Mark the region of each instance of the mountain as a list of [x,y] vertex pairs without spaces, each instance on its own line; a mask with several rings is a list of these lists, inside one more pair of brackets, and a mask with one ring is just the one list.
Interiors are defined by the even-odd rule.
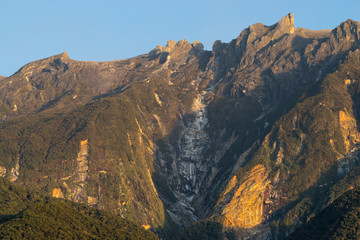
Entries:
[[129,221],[110,213],[94,209],[85,205],[43,196],[38,192],[34,192],[30,190],[16,185],[1,177],[0,182],[0,189],[1,195],[0,204],[1,208],[0,213],[0,235],[1,239],[135,239],[158,239],[155,234]]
[[0,175],[18,184],[27,186],[54,197],[85,203],[95,208],[113,212],[123,217],[137,222],[145,228],[151,228],[162,238],[188,239],[195,236],[209,240],[217,231],[221,239],[283,239],[305,223],[359,181],[356,174],[358,164],[360,135],[359,130],[360,23],[348,19],[333,30],[313,31],[295,27],[293,14],[289,14],[270,27],[257,23],[242,31],[238,37],[229,43],[215,42],[211,51],[205,50],[200,42],[168,41],[166,46],[158,46],[147,54],[128,59],[108,62],[86,62],[73,60],[65,53],[30,63],[11,76],[0,81]]

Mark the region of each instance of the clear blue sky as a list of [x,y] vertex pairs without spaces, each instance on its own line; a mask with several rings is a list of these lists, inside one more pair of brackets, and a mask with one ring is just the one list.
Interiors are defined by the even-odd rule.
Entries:
[[195,40],[202,42],[206,49],[211,49],[214,40],[220,40],[227,42],[237,37],[242,30],[252,24],[261,22],[267,25],[272,25],[290,12],[294,13],[295,27],[302,27],[315,30],[322,29],[332,29],[349,18],[360,22],[360,0],[286,0],[216,0],[145,0],[43,0],[0,0],[0,75],[9,76],[25,64],[29,62],[67,51],[72,59],[81,60],[104,61],[128,58],[148,52],[158,44],[165,45],[168,39],[176,40],[187,39],[191,42]]

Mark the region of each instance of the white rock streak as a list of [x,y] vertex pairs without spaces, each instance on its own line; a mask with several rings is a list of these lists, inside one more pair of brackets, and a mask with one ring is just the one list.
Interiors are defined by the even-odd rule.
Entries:
[[172,185],[172,189],[178,201],[170,206],[168,212],[174,221],[181,226],[187,226],[198,219],[192,206],[192,201],[199,191],[202,183],[207,166],[204,156],[204,150],[208,143],[208,137],[205,128],[208,122],[206,107],[203,102],[203,98],[206,92],[201,93],[194,100],[192,108],[193,114],[189,122],[182,132],[178,145],[178,153],[170,156],[172,159],[171,179],[170,185]]

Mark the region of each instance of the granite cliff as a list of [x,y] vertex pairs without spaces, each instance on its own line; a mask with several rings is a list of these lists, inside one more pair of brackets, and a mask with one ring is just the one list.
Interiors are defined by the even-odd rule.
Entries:
[[10,77],[0,79],[0,174],[16,183],[35,187],[54,197],[85,203],[93,207],[110,211],[139,223],[146,229],[150,228],[162,237],[169,238],[181,229],[178,239],[187,239],[188,233],[211,231],[211,227],[220,226],[223,238],[283,239],[329,204],[339,193],[337,186],[342,179],[349,178],[349,186],[357,181],[352,174],[358,164],[358,147],[360,136],[358,127],[360,59],[360,23],[348,19],[333,30],[314,31],[295,27],[293,14],[289,14],[270,27],[257,23],[243,30],[240,35],[229,43],[215,42],[211,51],[206,51],[200,42],[170,41],[164,47],[159,45],[147,54],[128,59],[108,62],[88,62],[72,60],[66,52],[27,64]]

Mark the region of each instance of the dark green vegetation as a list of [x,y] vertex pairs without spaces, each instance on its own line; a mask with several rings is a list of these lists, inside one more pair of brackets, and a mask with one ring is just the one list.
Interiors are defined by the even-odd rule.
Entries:
[[[348,158],[350,159],[350,167],[358,164],[359,155],[347,156],[348,148],[356,148],[359,141],[356,124],[358,120],[354,118],[359,110],[358,106],[354,104],[353,99],[359,98],[360,57],[359,50],[355,54],[350,54],[346,62],[334,73],[327,76],[319,87],[319,92],[314,96],[306,99],[295,107],[281,122],[281,126],[277,129],[278,142],[284,146],[285,156],[283,161],[280,165],[272,167],[275,171],[279,169],[283,172],[291,172],[291,174],[285,177],[281,192],[285,193],[291,202],[285,209],[290,209],[284,218],[283,224],[289,228],[297,218],[300,224],[305,221],[312,213],[321,209],[324,200],[329,195],[334,195],[335,187],[330,187],[342,177],[338,172],[342,162]],[[353,120],[353,126],[348,122],[341,122],[340,110],[347,113]],[[294,121],[296,115],[300,116],[297,121],[296,130],[291,130],[291,125]],[[356,80],[349,86],[344,83],[345,79]],[[350,188],[344,188],[343,191]]]
[[[206,219],[197,222],[193,224],[189,227],[183,230],[172,239],[175,240],[196,240],[200,239],[205,240],[215,240],[224,238],[223,227],[221,223],[221,222],[215,219]],[[232,239],[227,236],[229,240],[233,240]]]
[[[26,183],[39,182],[38,187],[45,189],[51,194],[53,187],[61,188],[66,198],[71,198],[73,193],[66,188],[64,181],[71,190],[76,186],[77,176],[74,172],[77,155],[80,149],[80,141],[87,139],[91,145],[91,150],[88,163],[90,170],[88,188],[86,194],[93,197],[98,197],[100,186],[104,194],[98,204],[108,210],[117,209],[116,202],[126,202],[129,198],[134,197],[136,201],[146,204],[146,208],[157,214],[161,214],[162,205],[159,201],[150,197],[149,191],[154,191],[146,168],[152,168],[152,158],[143,146],[138,145],[140,140],[148,146],[151,139],[147,139],[145,128],[144,135],[139,135],[139,129],[134,120],[137,116],[139,124],[147,120],[134,110],[136,105],[123,104],[129,100],[125,94],[118,97],[113,97],[106,100],[99,100],[71,112],[59,115],[44,114],[17,120],[9,121],[1,125],[1,145],[7,149],[6,154],[3,159],[3,166],[14,161],[19,156],[23,172],[19,180]],[[139,219],[135,215],[133,202],[129,202],[130,206],[124,206],[129,212],[128,217],[135,220]],[[140,151],[132,151],[137,147],[141,147]],[[128,89],[128,94],[137,94]],[[127,174],[121,174],[122,170]]]
[[360,189],[355,189],[347,192],[340,197],[305,224],[298,229],[286,239],[295,239],[320,239],[329,240],[352,239],[360,239]]
[[158,239],[155,234],[142,228],[134,223],[108,212],[91,208],[83,204],[74,203],[70,201],[57,199],[49,197],[45,197],[39,193],[30,191],[26,188],[18,186],[0,177],[0,238],[3,239],[135,239]]

